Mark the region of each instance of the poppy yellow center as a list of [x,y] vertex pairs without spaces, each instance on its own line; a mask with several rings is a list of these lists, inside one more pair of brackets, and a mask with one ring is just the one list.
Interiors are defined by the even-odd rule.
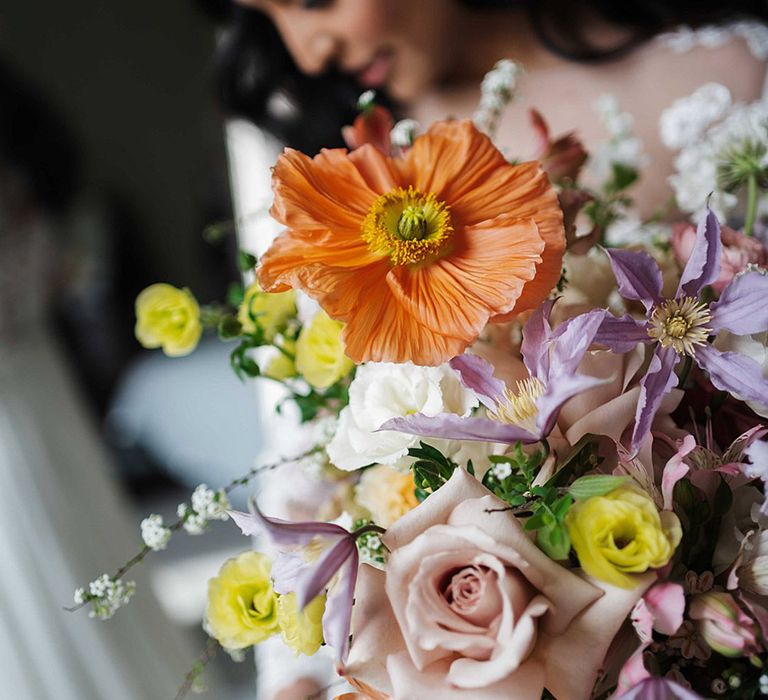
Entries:
[[691,297],[684,297],[680,300],[668,300],[653,310],[648,330],[648,335],[659,342],[664,347],[671,347],[680,354],[695,355],[695,345],[704,344],[712,330],[708,326],[711,320],[711,315],[706,305]]
[[448,205],[437,199],[433,193],[423,193],[410,187],[396,189],[377,198],[373,203],[362,224],[361,235],[371,251],[388,256],[395,266],[416,263],[435,257],[441,252],[453,233]]
[[491,415],[492,418],[501,422],[519,426],[531,432],[536,432],[536,419],[538,412],[536,400],[545,393],[545,386],[540,380],[534,377],[530,377],[516,383],[516,392],[506,387],[503,399],[497,404],[496,409]]

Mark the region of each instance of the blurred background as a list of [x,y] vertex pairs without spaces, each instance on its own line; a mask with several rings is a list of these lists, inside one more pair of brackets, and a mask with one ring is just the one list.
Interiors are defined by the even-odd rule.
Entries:
[[[191,356],[175,360],[141,349],[133,335],[135,297],[142,288],[158,280],[190,288],[201,302],[224,299],[229,283],[239,279],[224,117],[215,95],[213,59],[228,1],[146,0],[119,3],[96,0],[32,3],[10,0],[0,10],[0,487],[8,503],[0,520],[6,574],[0,574],[0,668],[18,700],[172,697],[207,640],[201,625],[207,582],[227,557],[250,546],[229,523],[215,523],[205,538],[175,537],[166,554],[150,556],[135,575],[139,588],[132,606],[107,623],[88,619],[86,611],[66,613],[74,588],[115,569],[141,546],[138,522],[152,511],[174,520],[176,507],[200,481],[217,488],[252,467],[261,443],[258,390],[240,383],[229,369],[226,346],[210,338]],[[252,661],[235,664],[224,653],[206,674],[209,698],[255,698]],[[211,226],[223,236],[204,236]],[[252,166],[268,175],[267,163]]]

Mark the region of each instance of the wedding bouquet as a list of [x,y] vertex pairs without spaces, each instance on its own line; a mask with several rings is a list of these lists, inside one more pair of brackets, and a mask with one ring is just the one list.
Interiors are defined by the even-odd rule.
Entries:
[[[210,519],[232,519],[246,535],[264,535],[273,546],[228,560],[210,583],[205,628],[226,650],[244,650],[276,634],[298,654],[312,655],[324,644],[334,651],[337,672],[357,690],[343,697],[407,700],[434,698],[752,698],[768,693],[768,427],[768,255],[764,220],[768,181],[768,104],[733,105],[723,86],[707,85],[664,113],[661,133],[677,155],[676,204],[645,223],[632,214],[631,190],[645,163],[630,120],[609,97],[598,106],[610,140],[590,158],[574,133],[552,139],[542,115],[531,113],[537,140],[534,160],[509,160],[489,138],[520,77],[516,65],[502,61],[483,82],[483,100],[474,121],[443,121],[419,135],[414,122],[397,123],[366,94],[359,117],[344,133],[351,150],[323,150],[313,158],[288,148],[274,166],[272,216],[285,228],[260,261],[243,253],[244,268],[256,268],[256,281],[227,306],[200,308],[190,292],[159,284],[137,299],[139,340],[175,356],[193,350],[204,325],[217,325],[221,336],[236,343],[231,362],[240,376],[282,382],[311,432],[307,451],[288,460],[320,483],[315,521],[276,519],[264,499],[247,513],[230,510],[225,494],[260,471],[286,467],[266,464],[218,492],[201,485],[168,528],[156,514],[143,521],[144,554],[164,547],[173,530],[201,533]],[[131,594],[124,568],[77,592],[76,602],[108,618]]]

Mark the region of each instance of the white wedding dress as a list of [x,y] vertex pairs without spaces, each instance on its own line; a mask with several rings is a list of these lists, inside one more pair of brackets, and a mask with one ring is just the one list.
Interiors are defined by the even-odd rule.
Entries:
[[0,220],[0,558],[0,697],[24,700],[171,700],[195,656],[157,605],[141,566],[135,570],[138,587],[134,600],[107,623],[89,618],[85,609],[73,614],[62,609],[71,604],[73,591],[104,572],[112,572],[141,544],[137,517],[123,501],[108,458],[46,321],[47,281],[57,262],[42,225],[24,230],[8,230]]

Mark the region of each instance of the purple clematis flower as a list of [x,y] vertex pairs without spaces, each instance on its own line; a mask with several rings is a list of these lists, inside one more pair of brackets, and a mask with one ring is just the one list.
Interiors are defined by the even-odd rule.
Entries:
[[719,277],[721,251],[720,226],[714,213],[708,209],[698,226],[695,247],[683,271],[675,297],[662,297],[662,273],[649,253],[614,249],[606,250],[618,283],[618,291],[625,299],[642,302],[646,310],[646,319],[638,320],[629,315],[618,318],[607,314],[594,340],[618,352],[626,352],[640,343],[654,344],[653,353],[649,367],[641,382],[641,391],[636,414],[630,449],[636,453],[651,424],[664,396],[677,385],[678,379],[674,371],[682,355],[690,356],[708,374],[715,388],[736,394],[745,400],[768,403],[768,384],[758,364],[748,357],[732,352],[720,352],[707,342],[709,336],[726,329],[739,336],[768,331],[768,275],[755,270],[740,274],[725,288],[717,302],[707,304],[699,299],[701,290]]
[[578,374],[576,369],[590,346],[606,315],[606,310],[595,310],[564,322],[553,331],[548,320],[554,302],[548,301],[541,305],[530,318],[523,331],[522,355],[530,376],[517,384],[514,391],[493,375],[493,366],[478,356],[465,354],[452,359],[449,364],[460,376],[462,383],[475,392],[490,414],[490,418],[473,417],[463,418],[454,414],[443,413],[433,417],[417,414],[389,419],[378,430],[392,430],[428,437],[508,443],[535,443],[546,437],[554,427],[560,407],[574,395],[610,380],[600,379]]
[[666,678],[662,677],[648,677],[620,696],[617,700],[702,700],[701,696],[677,683]]
[[[336,652],[338,662],[345,663],[349,648],[349,632],[359,561],[356,539],[363,531],[350,532],[341,526],[324,522],[292,522],[265,516],[255,506],[253,514],[234,511],[227,511],[246,536],[263,533],[267,534],[276,546],[294,548],[281,553],[273,564],[272,575],[275,591],[281,594],[296,593],[298,607],[302,609],[330,586],[322,621],[324,641]],[[313,561],[304,557],[300,549],[316,542],[326,545]],[[336,581],[331,581],[338,574]]]

